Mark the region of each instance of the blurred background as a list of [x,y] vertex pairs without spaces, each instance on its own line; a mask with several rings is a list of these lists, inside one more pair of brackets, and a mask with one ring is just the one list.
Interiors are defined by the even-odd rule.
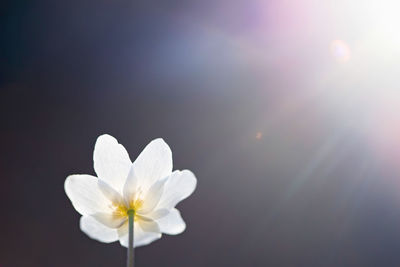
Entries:
[[219,0],[149,0],[145,1],[111,0],[36,0],[9,0],[1,3],[0,98],[0,203],[2,211],[0,229],[0,266],[124,266],[126,251],[118,243],[104,244],[89,239],[79,228],[79,217],[64,192],[63,184],[67,175],[78,173],[94,174],[92,156],[95,140],[100,134],[108,133],[116,137],[127,149],[133,160],[149,141],[162,136],[172,148],[175,169],[190,168],[198,177],[198,187],[194,194],[178,206],[188,226],[182,235],[166,236],[151,245],[136,249],[136,266],[271,266],[275,267],[400,266],[400,32],[399,2],[394,0]]

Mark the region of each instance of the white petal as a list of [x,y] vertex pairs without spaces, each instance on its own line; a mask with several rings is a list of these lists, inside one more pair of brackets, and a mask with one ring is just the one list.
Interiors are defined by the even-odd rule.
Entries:
[[128,174],[128,176],[124,185],[123,190],[123,195],[126,202],[129,203],[133,200],[136,199],[137,189],[138,182],[138,178],[135,174],[134,176],[134,172],[133,163]]
[[144,218],[146,217],[137,216],[139,217],[138,222],[139,225],[141,229],[145,232],[149,232],[160,233],[160,229],[157,223],[149,218]]
[[98,137],[95,146],[93,158],[94,160],[94,168],[99,178],[103,179],[105,181],[116,190],[119,192],[121,192],[129,171],[132,164],[128,154],[125,148],[113,137],[109,135],[102,135]]
[[[161,238],[161,233],[151,232],[146,232],[141,228],[137,222],[135,222],[134,227],[134,247],[137,247],[147,245],[156,240],[160,238]],[[125,247],[128,247],[128,223],[125,223],[118,231],[120,244]]]
[[177,171],[173,172],[171,176],[168,179],[164,187],[164,192],[158,204],[158,208],[163,208],[170,209],[176,206],[176,204],[186,198],[192,194],[195,188],[197,183],[197,179],[191,171],[187,170]]
[[106,198],[110,200],[112,203],[117,204],[124,204],[124,200],[120,194],[113,188],[105,182],[100,179],[98,179],[98,186],[100,190]]
[[109,211],[109,201],[103,194],[100,190],[97,184],[98,178],[88,175],[71,175],[66,178],[64,185],[65,190],[67,195],[71,201],[74,207],[80,214],[85,215],[89,215],[93,214],[97,212],[105,212]]
[[93,217],[89,216],[82,216],[80,220],[80,226],[81,230],[85,233],[91,238],[97,240],[101,242],[108,243],[117,241],[119,238],[118,234],[116,229],[112,229],[105,226],[94,219]]
[[161,218],[156,221],[162,233],[171,234],[169,235],[174,235],[182,233],[185,229],[186,225],[181,216],[180,212],[177,209],[173,208],[168,215]]
[[160,200],[163,194],[164,189],[164,185],[167,180],[167,179],[163,178],[165,179],[159,180],[151,186],[146,195],[144,199],[143,206],[139,211],[138,209],[138,213],[143,214],[145,214],[151,211],[156,207]]
[[139,183],[144,193],[145,192],[157,181],[171,174],[172,170],[172,153],[168,145],[163,141],[165,140],[159,138],[154,140],[148,144],[135,161],[134,160],[133,166],[134,170],[133,174],[139,179]]
[[99,212],[99,213],[92,214],[92,217],[98,221],[100,223],[110,228],[112,228],[116,229],[121,227],[127,220],[127,218],[126,217],[118,216],[113,215],[115,214],[107,213],[103,213]]
[[152,213],[146,214],[146,218],[147,217],[153,220],[157,220],[166,216],[170,213],[170,211],[166,209],[160,209],[156,210],[151,212]]

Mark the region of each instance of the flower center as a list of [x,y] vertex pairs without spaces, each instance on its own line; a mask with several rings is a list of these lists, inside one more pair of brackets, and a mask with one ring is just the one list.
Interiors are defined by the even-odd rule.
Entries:
[[137,199],[132,201],[131,202],[129,206],[129,208],[135,210],[133,211],[137,211],[142,208],[142,207],[144,203],[145,202],[141,199]]
[[114,203],[112,204],[114,211],[113,210],[113,215],[117,217],[127,217],[129,216],[129,212],[133,211],[134,213],[134,221],[136,221],[138,220],[137,211],[141,209],[144,203],[144,200],[139,198],[138,199],[132,200],[127,207],[124,203]]

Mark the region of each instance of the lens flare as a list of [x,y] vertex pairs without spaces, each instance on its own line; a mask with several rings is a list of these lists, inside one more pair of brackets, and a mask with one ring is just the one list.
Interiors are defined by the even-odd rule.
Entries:
[[339,62],[345,62],[349,61],[350,57],[350,49],[348,45],[342,40],[335,40],[331,42],[330,48],[331,54],[334,59]]

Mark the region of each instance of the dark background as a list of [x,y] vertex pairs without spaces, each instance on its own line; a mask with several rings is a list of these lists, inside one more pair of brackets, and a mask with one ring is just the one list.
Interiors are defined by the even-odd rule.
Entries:
[[[186,232],[177,236],[165,236],[159,241],[136,250],[136,266],[363,266],[400,266],[400,221],[399,176],[400,134],[397,109],[385,109],[387,97],[377,104],[377,96],[388,95],[384,88],[391,88],[378,73],[388,73],[382,68],[377,72],[367,68],[360,75],[357,60],[357,39],[340,23],[334,23],[339,6],[303,1],[198,1],[57,0],[15,1],[1,3],[0,106],[0,201],[1,205],[0,244],[0,266],[124,266],[126,250],[117,243],[105,244],[89,239],[79,228],[79,217],[64,192],[64,180],[69,174],[82,173],[94,174],[92,156],[95,140],[100,134],[107,133],[116,137],[127,149],[133,160],[153,138],[162,137],[172,147],[175,169],[191,169],[198,177],[198,186],[193,195],[178,205],[187,224]],[[344,38],[353,52],[352,59],[329,52],[330,41]],[[390,91],[391,107],[397,107],[400,99]],[[357,15],[356,11],[340,15],[341,21]],[[372,73],[382,80],[364,81]],[[393,70],[393,61],[386,68]]]

